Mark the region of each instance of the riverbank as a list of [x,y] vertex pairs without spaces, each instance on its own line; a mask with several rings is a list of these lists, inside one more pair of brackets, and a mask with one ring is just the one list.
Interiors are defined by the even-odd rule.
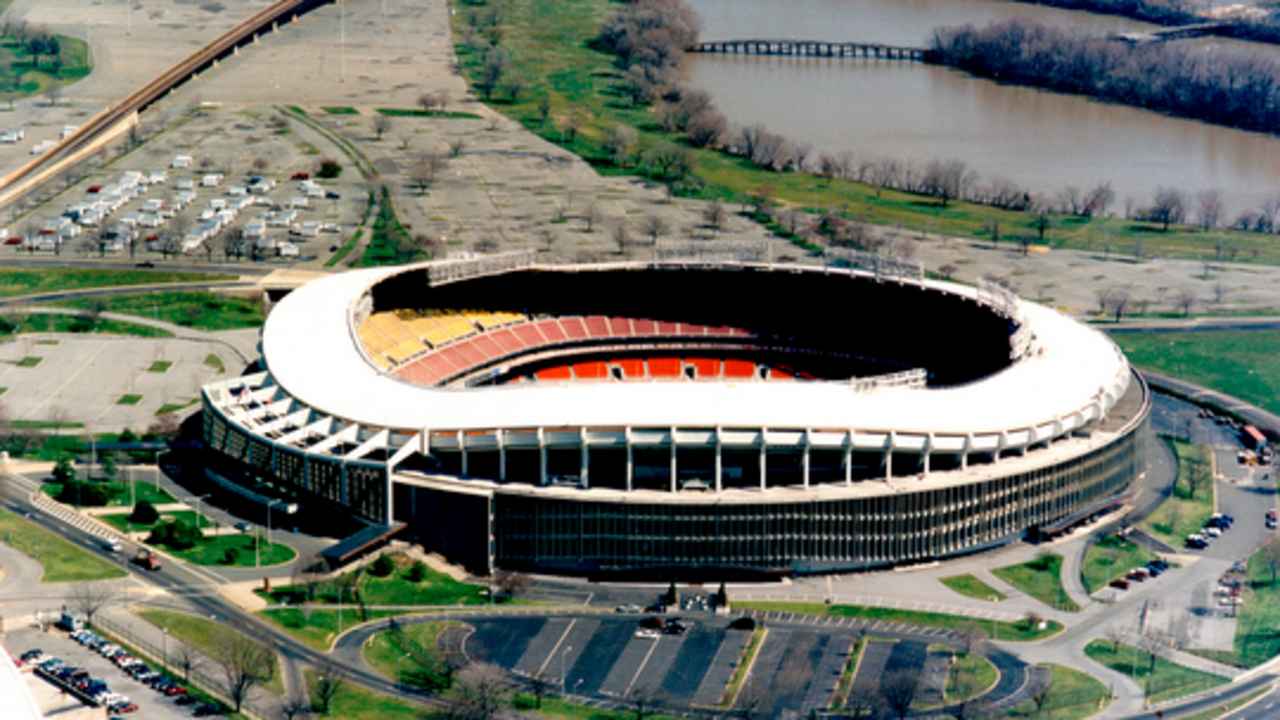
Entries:
[[[484,77],[486,50],[476,42],[471,13],[496,11],[496,27],[485,34],[499,38],[511,73],[518,73],[521,88],[514,98],[499,90],[489,104],[538,135],[581,156],[603,174],[653,175],[652,169],[635,161],[648,148],[673,146],[688,154],[690,172],[679,184],[679,192],[695,197],[748,203],[753,195],[764,193],[779,203],[816,214],[831,210],[850,220],[886,228],[990,240],[996,228],[1003,242],[1041,244],[1036,215],[964,202],[950,202],[944,207],[934,199],[839,178],[759,169],[745,159],[718,150],[690,148],[679,135],[663,131],[649,107],[632,105],[621,88],[623,79],[611,55],[593,49],[593,41],[606,17],[617,7],[606,0],[570,0],[550,5],[531,0],[490,0],[486,5],[456,4],[452,19],[459,65],[473,86]],[[1235,259],[1280,265],[1280,250],[1268,235],[1217,229],[1206,231],[1180,224],[1163,233],[1157,223],[1049,214],[1043,243],[1054,247],[1196,259]],[[636,150],[619,164],[606,145],[612,129],[621,125],[636,129]]]

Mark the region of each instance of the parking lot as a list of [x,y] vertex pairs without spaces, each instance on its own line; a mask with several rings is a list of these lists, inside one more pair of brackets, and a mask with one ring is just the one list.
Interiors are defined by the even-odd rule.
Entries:
[[137,710],[124,716],[132,719],[143,720],[163,720],[171,718],[187,718],[193,715],[191,706],[179,706],[171,699],[135,680],[106,658],[74,641],[64,631],[53,629],[45,632],[32,628],[23,628],[6,633],[4,643],[9,652],[16,657],[29,650],[36,648],[43,650],[46,657],[58,657],[68,664],[87,670],[91,676],[105,681],[112,692],[124,694],[137,706]]

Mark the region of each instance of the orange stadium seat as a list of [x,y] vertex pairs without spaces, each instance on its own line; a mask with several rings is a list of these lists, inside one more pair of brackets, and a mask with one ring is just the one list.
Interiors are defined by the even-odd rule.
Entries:
[[515,335],[510,329],[504,329],[487,335],[489,338],[502,349],[503,353],[512,353],[523,349],[524,345]]
[[572,367],[574,376],[578,379],[605,379],[608,375],[606,364],[601,361],[588,361],[586,362],[575,363]]
[[741,379],[749,379],[756,375],[756,364],[747,360],[729,359],[724,361],[724,375],[726,378]]
[[650,378],[672,379],[680,377],[680,361],[676,358],[649,358],[647,361]]
[[572,378],[572,374],[569,368],[564,366],[555,366],[537,370],[534,375],[538,380],[551,381],[564,380],[568,380]]
[[617,359],[613,361],[614,365],[621,369],[625,379],[632,380],[642,379],[646,376],[644,361],[640,359],[628,358],[626,359]]
[[714,379],[720,377],[721,361],[715,358],[690,358],[686,361],[694,367],[697,379]]

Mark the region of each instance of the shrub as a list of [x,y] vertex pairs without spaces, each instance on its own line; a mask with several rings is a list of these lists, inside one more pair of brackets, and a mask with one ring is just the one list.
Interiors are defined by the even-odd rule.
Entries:
[[71,459],[67,457],[63,457],[58,460],[52,472],[52,477],[55,482],[63,483],[65,485],[75,481],[76,477],[76,471]]
[[184,520],[177,520],[159,524],[153,528],[147,540],[149,544],[165,545],[174,550],[186,550],[195,546],[203,537],[201,531],[192,524]]
[[222,563],[226,565],[235,565],[239,558],[239,550],[233,547],[229,547],[225,549],[222,560]]
[[150,525],[156,523],[159,519],[159,513],[151,502],[143,499],[136,504],[128,518],[130,522],[139,524]]
[[72,479],[64,484],[55,499],[61,502],[74,505],[96,507],[106,506],[110,499],[106,490],[99,485]]
[[370,573],[377,577],[388,577],[395,571],[395,562],[388,554],[382,554],[372,564],[370,568]]
[[427,577],[427,569],[424,563],[420,561],[415,561],[410,568],[407,575],[407,579],[411,582],[416,583],[422,582]]
[[327,158],[322,160],[316,173],[317,177],[324,179],[333,179],[339,177],[343,169],[340,163],[332,159]]

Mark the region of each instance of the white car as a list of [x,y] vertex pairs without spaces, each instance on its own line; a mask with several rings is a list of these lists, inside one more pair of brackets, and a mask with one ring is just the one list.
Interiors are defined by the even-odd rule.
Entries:
[[1206,527],[1201,531],[1208,536],[1214,538],[1220,537],[1222,533],[1221,529],[1214,527]]
[[635,632],[634,637],[638,639],[642,639],[646,638],[653,639],[660,639],[661,633],[657,630],[645,628],[641,628]]

